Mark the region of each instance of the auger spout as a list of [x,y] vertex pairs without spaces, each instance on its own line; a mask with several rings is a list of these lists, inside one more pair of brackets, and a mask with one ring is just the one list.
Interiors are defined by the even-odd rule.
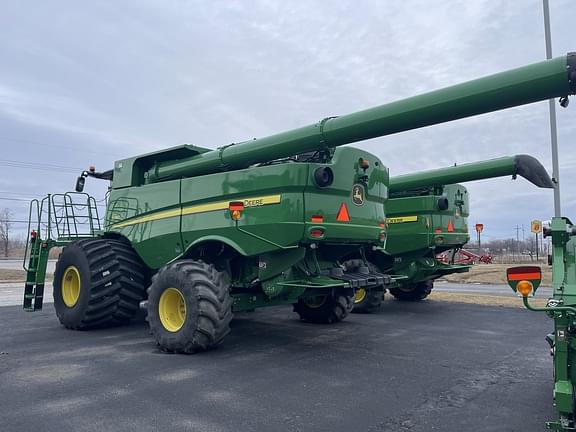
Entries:
[[523,177],[538,187],[545,188],[553,188],[554,185],[546,170],[538,160],[528,155],[517,155],[509,157],[505,157],[478,162],[470,163],[444,168],[391,177],[389,189],[390,193],[405,191],[426,187],[440,186],[471,181],[505,176],[510,175],[514,177],[519,176]]
[[145,167],[143,181],[148,183],[184,177],[189,177],[249,167],[254,164],[266,162],[308,152],[321,151],[356,142],[441,123],[558,97],[564,98],[576,92],[576,52],[563,56],[448,87],[339,117],[330,117],[311,125],[262,138],[226,146],[175,160],[157,160]]

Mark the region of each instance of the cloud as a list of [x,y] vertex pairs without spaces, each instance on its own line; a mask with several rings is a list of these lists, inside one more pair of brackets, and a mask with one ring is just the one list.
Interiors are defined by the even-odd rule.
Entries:
[[[119,155],[134,155],[186,142],[211,148],[309,124],[331,115],[340,115],[540,60],[544,55],[541,2],[477,1],[436,2],[413,0],[398,2],[336,0],[328,2],[233,1],[217,2],[156,1],[134,2],[12,2],[4,5],[0,21],[3,32],[0,48],[3,66],[0,70],[0,125],[4,133],[0,143],[11,159],[84,166],[94,163],[108,168]],[[530,153],[551,167],[546,102],[354,144],[378,154],[394,175],[518,153]],[[551,194],[524,183],[501,179],[470,184],[472,199],[472,221],[486,221],[486,235],[510,236],[510,227],[552,213]],[[562,180],[566,214],[575,213],[571,195],[576,183],[569,173],[576,160],[567,145],[574,132],[572,108],[558,111]],[[5,170],[4,184],[39,194],[68,188],[74,179],[58,172],[50,178],[13,170]],[[576,11],[576,3],[566,0],[552,3],[554,51],[558,55],[575,48],[571,20]]]

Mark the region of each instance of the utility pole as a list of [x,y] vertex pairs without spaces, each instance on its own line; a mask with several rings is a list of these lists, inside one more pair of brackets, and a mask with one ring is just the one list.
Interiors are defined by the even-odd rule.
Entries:
[[520,254],[519,245],[519,233],[520,229],[519,225],[516,225],[516,249],[515,247],[517,254],[518,258]]
[[[555,103],[554,99],[549,99],[550,125],[551,142],[552,160],[552,176],[554,184],[554,214],[557,218],[561,216],[560,194],[560,182],[559,173],[558,150],[557,135],[556,114]],[[550,26],[549,0],[543,0],[544,24],[545,34],[546,56],[547,59],[552,59],[552,54],[551,33]]]

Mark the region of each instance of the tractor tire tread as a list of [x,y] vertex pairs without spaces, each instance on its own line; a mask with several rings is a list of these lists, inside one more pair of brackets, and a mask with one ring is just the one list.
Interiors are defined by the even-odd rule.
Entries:
[[[229,325],[232,318],[232,299],[229,292],[229,287],[222,275],[213,265],[200,261],[186,259],[177,261],[160,269],[152,279],[152,283],[148,289],[149,302],[147,320],[159,346],[163,351],[190,354],[215,348],[221,344],[230,331]],[[162,289],[162,279],[170,276],[186,281],[194,299],[192,299],[196,309],[195,313],[187,316],[195,316],[195,323],[189,323],[193,326],[188,337],[178,337],[176,332],[171,334],[164,329],[158,318],[158,305],[157,298],[161,293],[154,294]]]
[[90,239],[73,243],[82,250],[88,263],[89,289],[89,298],[81,318],[73,321],[66,320],[57,310],[57,314],[60,320],[65,327],[78,330],[124,324],[134,317],[138,311],[140,301],[145,298],[146,268],[136,253],[129,245],[122,241],[113,239]]
[[428,280],[417,283],[413,285],[413,289],[409,290],[406,290],[398,288],[393,288],[389,290],[396,300],[402,301],[406,301],[415,302],[421,301],[428,297],[431,293],[434,285],[432,280]]

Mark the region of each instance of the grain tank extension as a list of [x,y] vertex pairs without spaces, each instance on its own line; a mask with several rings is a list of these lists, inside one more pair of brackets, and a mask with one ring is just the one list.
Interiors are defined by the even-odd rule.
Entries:
[[[215,150],[187,145],[116,161],[112,172],[83,172],[76,193],[52,195],[33,205],[34,235],[29,244],[24,309],[37,311],[42,305],[46,253],[52,246],[65,246],[57,265],[53,281],[56,313],[63,325],[76,330],[126,322],[134,315],[141,300],[147,299],[148,321],[152,333],[162,350],[191,353],[219,346],[228,332],[232,313],[270,305],[292,304],[302,321],[332,323],[344,319],[351,310],[356,289],[375,290],[393,283],[391,276],[374,270],[365,258],[368,252],[383,246],[386,237],[385,208],[389,184],[388,169],[376,156],[345,144],[556,97],[565,97],[576,90],[572,78],[576,57],[568,55],[341,117],[330,117],[312,125],[263,138],[228,145]],[[103,227],[98,227],[90,203],[93,198],[81,193],[86,176],[112,180]],[[90,229],[83,233],[73,210],[82,208],[89,213]],[[355,257],[358,265],[350,269],[342,264]],[[57,232],[40,228],[51,224]]]

